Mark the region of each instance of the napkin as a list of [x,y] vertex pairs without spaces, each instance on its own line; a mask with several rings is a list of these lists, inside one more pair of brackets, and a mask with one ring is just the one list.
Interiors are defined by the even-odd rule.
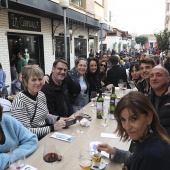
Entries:
[[52,134],[51,137],[54,138],[65,141],[70,143],[74,140],[75,136],[68,135],[63,133],[56,132]]
[[86,126],[86,127],[90,126],[91,122],[90,124],[90,121],[85,118],[83,118],[80,122],[81,127],[82,126]]
[[[90,151],[92,152],[96,152],[97,150],[97,145],[102,143],[98,141],[89,141]],[[101,151],[101,156],[103,156],[107,158],[109,158],[109,154],[104,151]]]
[[22,168],[19,170],[38,170],[38,169],[32,166],[27,164],[28,165],[26,165]]
[[101,137],[108,138],[118,138],[117,134],[107,133],[101,133]]

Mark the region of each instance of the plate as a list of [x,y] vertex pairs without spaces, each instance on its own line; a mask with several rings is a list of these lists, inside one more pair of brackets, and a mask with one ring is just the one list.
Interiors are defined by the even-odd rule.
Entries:
[[97,169],[97,167],[93,167],[92,165],[91,169],[94,170],[102,170],[106,168],[107,164],[103,162],[102,161]]

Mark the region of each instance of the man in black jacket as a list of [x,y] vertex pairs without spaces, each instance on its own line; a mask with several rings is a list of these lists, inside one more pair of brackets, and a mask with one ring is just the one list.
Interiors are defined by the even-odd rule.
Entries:
[[53,63],[52,72],[49,78],[49,83],[47,83],[43,86],[41,90],[46,96],[48,109],[50,113],[51,114],[56,115],[62,117],[69,117],[71,114],[70,106],[68,89],[67,84],[65,78],[67,74],[68,65],[67,62],[61,59],[58,59]]
[[[127,78],[126,69],[121,67],[120,68],[119,61],[119,57],[117,56],[111,56],[109,59],[109,60],[111,67],[108,71],[107,73],[107,77],[109,84],[113,84],[116,87],[118,87],[118,83],[119,79],[121,79],[125,82],[127,82]],[[129,88],[129,85],[128,86]]]
[[170,97],[169,95],[165,95],[165,92],[167,92],[169,85],[170,78],[169,75],[168,71],[163,67],[159,65],[153,68],[150,74],[150,85],[152,89],[149,95],[148,96],[151,102],[156,110],[158,114],[158,116],[160,120],[161,125],[164,127],[170,137]]

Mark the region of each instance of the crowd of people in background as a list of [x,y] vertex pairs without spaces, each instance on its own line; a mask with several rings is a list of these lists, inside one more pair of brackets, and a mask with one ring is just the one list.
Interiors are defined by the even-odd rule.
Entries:
[[[11,62],[11,74],[12,78],[11,89],[11,94],[16,95],[8,111],[12,117],[5,115],[5,106],[4,102],[0,102],[0,120],[2,119],[0,130],[0,149],[4,143],[8,142],[3,135],[6,133],[10,136],[13,128],[3,126],[4,121],[12,122],[12,126],[19,127],[23,133],[29,131],[27,143],[32,139],[35,144],[35,148],[28,148],[27,155],[31,154],[37,148],[37,139],[41,139],[49,133],[54,131],[58,131],[66,126],[66,122],[75,111],[77,106],[85,107],[90,101],[91,93],[95,91],[97,94],[101,88],[109,90],[114,86],[118,88],[118,83],[120,79],[127,83],[127,88],[136,88],[141,93],[125,96],[118,105],[115,111],[115,115],[118,122],[118,126],[117,130],[121,137],[126,141],[130,136],[132,140],[142,141],[142,139],[150,138],[149,145],[155,137],[161,147],[165,143],[165,148],[170,156],[169,150],[170,124],[170,117],[168,113],[170,112],[170,90],[169,88],[170,58],[164,56],[157,48],[150,50],[147,55],[145,51],[129,50],[129,52],[125,49],[118,54],[114,49],[102,54],[98,53],[94,56],[92,50],[88,58],[77,58],[75,65],[71,70],[68,70],[68,63],[62,59],[58,59],[53,62],[51,75],[44,75],[43,70],[31,58],[28,62],[23,58],[22,52],[18,52],[17,60],[13,59]],[[130,134],[128,137],[128,129],[123,123],[129,119],[129,115],[134,115],[137,117],[143,116],[142,121],[148,122],[145,127],[146,132],[143,137],[134,138]],[[137,152],[133,151],[126,154],[132,160],[131,163],[123,161],[117,160],[116,154],[119,150],[111,147],[106,144],[98,146],[98,150],[104,150],[110,154],[110,159],[122,163],[128,163],[135,170],[139,166],[135,161],[132,155],[139,156],[138,161],[141,161],[139,151]],[[2,96],[6,87],[6,75],[0,62],[0,91]],[[10,148],[2,149],[0,152],[3,162],[0,161],[0,166],[6,167],[9,158],[8,155]],[[25,143],[18,144],[23,137],[19,137],[13,133],[13,140],[18,141],[13,143],[13,146],[18,145],[24,146]],[[148,107],[152,114],[143,108],[137,107],[143,104]],[[129,97],[136,106],[133,108],[131,103],[128,103]],[[138,103],[134,103],[135,97],[139,97]],[[151,127],[154,133],[149,133]],[[169,166],[165,164],[165,169]],[[148,104],[146,99],[151,102]],[[128,114],[125,110],[128,109]],[[16,132],[19,133],[20,129]]]

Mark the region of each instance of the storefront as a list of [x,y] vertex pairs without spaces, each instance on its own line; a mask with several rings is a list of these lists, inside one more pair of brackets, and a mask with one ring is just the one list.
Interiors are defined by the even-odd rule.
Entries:
[[[51,74],[52,64],[57,58],[63,58],[64,54],[64,38],[62,34],[63,32],[63,11],[59,4],[44,0],[26,1],[22,0],[18,1],[10,0],[8,2],[8,10],[3,9],[0,13],[0,63],[2,63],[3,68],[7,75],[7,79],[6,84],[10,85],[11,81],[10,70],[10,62],[12,58],[16,56],[18,52],[22,52],[27,60],[31,58],[36,60],[39,65],[44,71],[45,74]],[[96,35],[100,26],[99,21],[95,19],[78,12],[71,9],[67,9],[67,32],[72,27],[72,35],[67,34],[67,59],[70,69],[74,66],[76,57],[88,57],[89,51],[89,36],[93,36],[95,41],[94,40],[95,47],[93,47],[97,49],[98,43],[98,38]]]

